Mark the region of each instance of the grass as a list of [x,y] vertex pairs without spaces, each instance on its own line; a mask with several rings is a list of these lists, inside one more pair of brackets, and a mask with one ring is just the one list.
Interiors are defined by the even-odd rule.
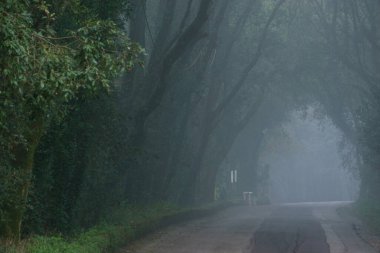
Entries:
[[364,223],[377,235],[380,235],[380,202],[371,201],[367,200],[360,200],[355,204],[354,209],[355,213],[359,216]]
[[13,253],[98,253],[111,252],[136,239],[148,233],[161,227],[187,220],[211,214],[227,205],[222,205],[218,204],[205,206],[200,208],[189,208],[185,209],[172,205],[163,203],[159,203],[148,207],[138,206],[132,206],[121,208],[114,212],[101,224],[81,233],[71,238],[65,238],[59,235],[53,236],[33,236],[29,239],[25,240],[16,247],[9,247],[0,252]]

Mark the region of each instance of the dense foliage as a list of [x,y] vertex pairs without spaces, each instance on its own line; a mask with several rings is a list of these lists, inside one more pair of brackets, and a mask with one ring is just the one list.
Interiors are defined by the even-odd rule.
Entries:
[[115,23],[107,20],[103,21],[91,18],[79,21],[77,30],[66,30],[63,35],[56,32],[53,24],[55,20],[54,13],[50,12],[48,4],[42,1],[5,1],[0,4],[1,19],[0,36],[2,40],[0,47],[1,58],[0,62],[1,74],[0,108],[1,146],[1,179],[2,183],[1,196],[1,232],[7,237],[18,239],[22,219],[25,209],[32,175],[35,152],[45,131],[52,123],[60,120],[72,107],[76,100],[109,90],[111,82],[123,72],[132,68],[140,52],[139,47],[131,42],[126,35],[119,30]]
[[[238,191],[250,190],[265,202],[270,201],[259,194],[268,176],[259,161],[265,142],[264,133],[272,131],[285,122],[294,111],[301,111],[313,105],[343,133],[346,141],[355,147],[355,157],[359,162],[356,169],[362,178],[361,201],[377,203],[380,190],[378,163],[379,111],[379,68],[380,6],[377,0],[222,0],[155,1],[141,0],[7,0],[0,3],[0,216],[1,232],[4,237],[17,239],[23,219],[22,235],[61,233],[66,237],[98,224],[114,211],[138,204],[145,205],[165,200],[182,205],[195,205],[238,196]],[[228,172],[237,162],[241,164],[239,185],[234,189],[228,183]],[[52,238],[50,242],[67,246],[63,239]],[[132,67],[144,60],[144,69]],[[145,48],[146,56],[141,49],[133,40]],[[375,210],[380,205],[374,204],[368,209]]]

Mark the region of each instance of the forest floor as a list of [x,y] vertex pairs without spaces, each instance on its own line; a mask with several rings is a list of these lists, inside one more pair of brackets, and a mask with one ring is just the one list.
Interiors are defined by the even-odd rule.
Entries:
[[158,231],[122,249],[118,253],[211,253],[215,252],[222,253],[287,253],[291,252],[306,253],[375,253],[380,251],[375,250],[377,237],[372,236],[360,221],[348,212],[343,211],[342,207],[348,207],[351,203],[343,202],[328,202],[326,203],[307,203],[251,207],[239,206],[229,208],[214,215],[182,224],[174,225]]

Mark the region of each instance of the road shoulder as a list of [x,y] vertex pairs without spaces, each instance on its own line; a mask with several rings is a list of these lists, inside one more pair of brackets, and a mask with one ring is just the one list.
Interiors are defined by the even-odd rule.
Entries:
[[372,247],[378,252],[380,252],[380,236],[375,234],[363,221],[361,221],[359,217],[355,212],[353,204],[351,204],[351,205],[343,207],[337,209],[337,212],[341,218],[348,222],[352,225],[352,229],[354,230],[356,235],[362,240],[368,244]]

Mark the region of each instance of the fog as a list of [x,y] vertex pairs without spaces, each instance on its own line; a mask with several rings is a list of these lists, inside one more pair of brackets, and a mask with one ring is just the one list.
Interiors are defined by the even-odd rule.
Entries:
[[[310,202],[341,201],[354,201],[358,198],[360,182],[357,166],[357,159],[355,147],[333,123],[326,115],[322,114],[316,105],[292,111],[285,117],[270,127],[262,128],[258,136],[256,127],[248,127],[238,138],[222,166],[222,172],[218,175],[219,188],[230,190],[232,196],[239,197],[240,192],[252,191],[257,201],[264,204],[275,203]],[[237,170],[239,187],[230,183],[230,170]]]
[[356,162],[352,152],[353,147],[345,142],[343,134],[332,124],[331,120],[325,118],[317,119],[313,118],[313,107],[305,112],[293,112],[288,121],[271,131],[269,130],[265,132],[265,137],[264,146],[259,160],[259,164],[268,176],[263,186],[266,190],[271,203],[286,202],[307,202],[330,201],[350,201],[357,200],[359,185],[357,172],[354,169]]
[[380,0],[141,0],[1,1],[0,36],[5,42],[0,44],[0,127],[0,232],[5,231],[17,240],[24,234],[57,232],[67,234],[97,225],[110,214],[126,207],[164,203],[180,207],[195,207],[227,201],[241,201],[243,192],[251,192],[258,205],[290,202],[357,201],[380,208]]

